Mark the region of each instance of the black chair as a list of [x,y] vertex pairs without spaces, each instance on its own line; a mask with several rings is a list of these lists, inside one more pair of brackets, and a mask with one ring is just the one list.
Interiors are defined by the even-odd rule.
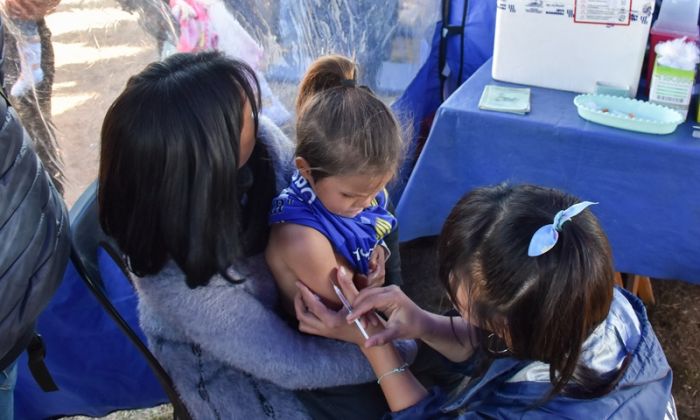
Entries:
[[[190,420],[192,417],[177,392],[169,375],[132,327],[125,320],[111,301],[104,287],[111,282],[130,281],[127,271],[116,245],[112,240],[103,233],[98,221],[96,196],[97,186],[94,182],[81,196],[70,211],[72,233],[71,260],[86,285],[104,309],[133,344],[142,354],[173,406],[175,419]],[[103,258],[111,258],[119,270],[101,271],[98,262],[98,251],[107,253]]]

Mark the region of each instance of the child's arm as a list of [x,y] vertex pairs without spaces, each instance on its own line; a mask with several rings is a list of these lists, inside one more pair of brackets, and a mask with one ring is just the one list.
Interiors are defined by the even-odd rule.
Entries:
[[271,245],[266,256],[271,266],[282,263],[289,273],[275,273],[279,287],[286,300],[291,302],[297,292],[296,281],[300,281],[321,297],[326,304],[337,309],[342,305],[332,289],[332,282],[336,268],[342,266],[351,271],[347,263],[341,258],[337,258],[329,241],[324,235],[312,228],[294,224],[281,224],[273,226],[270,241]]

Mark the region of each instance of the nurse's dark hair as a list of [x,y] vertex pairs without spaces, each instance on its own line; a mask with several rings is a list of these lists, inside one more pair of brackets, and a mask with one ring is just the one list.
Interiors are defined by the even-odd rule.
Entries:
[[579,360],[584,342],[598,325],[606,319],[612,302],[614,273],[611,251],[606,237],[593,213],[588,209],[564,224],[557,243],[551,250],[538,257],[528,257],[528,245],[535,231],[547,224],[551,224],[556,213],[580,201],[575,197],[557,190],[529,185],[503,185],[479,188],[467,194],[455,206],[444,224],[438,246],[439,277],[453,302],[457,303],[457,292],[461,287],[466,292],[468,313],[463,315],[479,322],[472,342],[478,342],[488,364],[503,351],[504,355],[524,360],[540,361],[549,364],[552,388],[542,401],[562,391],[571,395],[589,397],[606,393],[621,375],[617,372],[602,377],[582,366]]
[[218,273],[230,280],[236,281],[225,270],[241,257],[263,251],[268,233],[266,214],[274,192],[274,173],[264,146],[258,142],[247,165],[252,170],[254,183],[246,197],[247,205],[241,206],[242,194],[239,190],[239,146],[246,101],[252,108],[256,133],[260,108],[259,87],[254,71],[247,65],[214,52],[194,54],[176,54],[160,62],[153,63],[129,80],[125,88],[108,110],[102,126],[98,197],[100,222],[105,232],[114,238],[127,258],[129,268],[139,276],[157,274],[171,258],[183,272],[190,287],[205,285],[213,275]]

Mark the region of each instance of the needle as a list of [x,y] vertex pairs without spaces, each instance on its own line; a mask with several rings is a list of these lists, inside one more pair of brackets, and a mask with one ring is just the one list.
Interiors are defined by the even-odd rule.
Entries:
[[[333,285],[334,291],[350,315],[352,312],[352,308],[350,304],[345,297],[340,289],[334,284]],[[354,322],[360,331],[362,335],[365,339],[369,339],[369,336],[359,319],[355,319]]]

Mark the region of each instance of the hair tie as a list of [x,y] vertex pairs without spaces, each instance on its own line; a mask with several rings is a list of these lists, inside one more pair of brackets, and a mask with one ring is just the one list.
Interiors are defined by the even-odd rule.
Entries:
[[341,86],[348,87],[355,87],[356,85],[356,80],[354,79],[344,79],[340,81]]
[[364,90],[369,93],[373,95],[374,95],[374,93],[372,89],[369,86],[365,85],[360,85],[359,88],[360,89]]
[[556,244],[563,224],[568,221],[573,217],[579,214],[584,210],[591,205],[599,204],[596,202],[585,201],[573,205],[566,209],[560,211],[554,216],[553,223],[541,227],[534,233],[529,245],[528,252],[528,256],[533,257],[539,256],[551,250]]

